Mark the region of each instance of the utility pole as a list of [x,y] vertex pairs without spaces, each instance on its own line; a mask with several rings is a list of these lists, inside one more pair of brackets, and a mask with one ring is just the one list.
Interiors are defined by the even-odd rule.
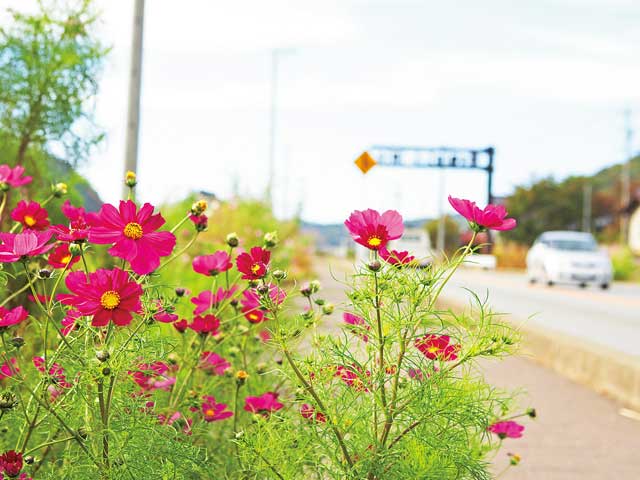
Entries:
[[269,145],[269,166],[267,192],[267,200],[271,205],[273,202],[273,192],[275,176],[275,163],[277,108],[278,80],[278,61],[279,49],[273,49],[271,53],[271,82],[270,86],[271,92],[270,97],[271,101],[270,106],[270,122]]
[[[621,181],[621,198],[622,208],[627,207],[631,199],[631,161],[633,154],[633,131],[631,119],[632,113],[630,109],[625,109],[624,113],[625,131],[625,160],[622,166]],[[625,212],[621,213],[620,228],[620,243],[625,244],[628,238],[628,216]]]
[[588,181],[586,181],[583,187],[583,207],[582,211],[583,215],[582,224],[582,230],[590,234],[591,230],[592,204],[592,184]]
[[[139,131],[141,87],[142,62],[143,42],[144,10],[145,0],[135,0],[130,71],[129,86],[127,128],[126,135],[125,166],[125,173],[128,171],[137,172]],[[123,187],[123,197],[126,198],[128,193],[129,188],[125,185]]]
[[446,181],[444,171],[441,169],[439,177],[438,200],[438,223],[436,243],[436,249],[439,255],[444,255],[445,247],[445,229],[446,227],[444,209],[444,200],[446,187],[445,186]]

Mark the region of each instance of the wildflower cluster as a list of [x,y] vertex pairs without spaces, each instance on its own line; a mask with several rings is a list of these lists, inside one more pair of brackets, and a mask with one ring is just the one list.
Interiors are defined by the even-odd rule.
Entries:
[[[442,288],[470,251],[471,243],[449,262],[422,270],[412,252],[394,251],[392,241],[403,236],[403,220],[398,212],[355,211],[345,223],[355,242],[371,250],[370,262],[356,267],[344,312],[334,316],[336,307],[322,296],[318,280],[303,284],[298,290],[277,260],[278,235],[271,231],[256,245],[232,233],[202,254],[189,258],[189,249],[208,225],[206,201],[196,202],[170,230],[153,205],[135,203],[136,174],[127,173],[128,199],[93,212],[58,200],[67,190],[58,184],[43,202],[16,198],[30,181],[21,167],[0,166],[0,220],[12,219],[8,231],[0,234],[0,263],[12,286],[0,302],[0,478],[287,478],[488,478],[487,460],[503,439],[521,437],[523,428],[510,417],[511,397],[487,385],[474,364],[475,358],[504,356],[513,350],[517,335],[479,302],[474,315],[457,315],[436,304]],[[476,228],[511,228],[515,226],[498,207],[481,210],[460,200],[464,214]],[[176,277],[174,266],[183,263],[193,269],[189,278]],[[50,210],[57,207],[68,221],[52,225]],[[191,238],[183,240],[175,235],[183,225],[191,226]]]

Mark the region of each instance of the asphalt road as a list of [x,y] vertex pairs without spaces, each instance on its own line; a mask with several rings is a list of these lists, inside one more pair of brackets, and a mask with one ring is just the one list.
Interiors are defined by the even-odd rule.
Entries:
[[530,285],[523,273],[486,271],[470,269],[459,269],[443,292],[445,298],[458,302],[472,299],[471,295],[465,288],[472,290],[482,298],[489,294],[489,304],[494,312],[508,313],[512,320],[543,327],[548,331],[557,331],[628,354],[640,357],[640,285],[632,284],[614,283],[609,290],[603,291],[596,287],[582,289],[576,286],[556,285],[552,287],[538,284]]

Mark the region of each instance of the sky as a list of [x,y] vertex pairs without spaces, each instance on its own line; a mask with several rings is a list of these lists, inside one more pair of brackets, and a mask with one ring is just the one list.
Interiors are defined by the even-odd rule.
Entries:
[[[640,128],[640,2],[633,0],[461,0],[446,2],[427,0],[254,1],[226,2],[212,0],[146,1],[138,198],[157,204],[177,200],[193,190],[206,190],[228,199],[234,192],[255,197],[264,195],[269,175],[271,49],[286,49],[279,57],[276,135],[276,175],[274,183],[274,209],[281,218],[300,212],[305,220],[326,223],[343,221],[354,208],[398,209],[406,218],[434,217],[444,203],[444,193],[486,202],[486,179],[482,172],[388,169],[376,167],[364,176],[352,163],[360,153],[375,144],[496,148],[495,194],[509,194],[515,186],[549,175],[589,174],[625,158],[623,109],[635,110],[631,123]],[[119,199],[123,168],[133,0],[95,0],[102,17],[98,35],[113,48],[105,64],[96,105],[96,120],[107,132],[107,140],[82,169],[106,202]],[[34,0],[4,0],[2,4],[22,9],[33,8]]]

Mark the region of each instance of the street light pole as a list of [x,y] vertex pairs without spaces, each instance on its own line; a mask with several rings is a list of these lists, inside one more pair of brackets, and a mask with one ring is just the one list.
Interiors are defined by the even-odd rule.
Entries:
[[270,96],[271,100],[270,109],[270,122],[269,145],[269,167],[267,193],[267,200],[272,206],[273,202],[273,192],[275,176],[275,163],[277,108],[278,78],[278,61],[279,49],[273,49],[271,53],[271,92]]
[[[140,110],[141,84],[143,40],[144,12],[145,0],[135,0],[130,70],[128,104],[128,112],[126,138],[125,161],[125,175],[127,171],[137,172]],[[130,188],[123,184],[123,196],[126,198]]]

